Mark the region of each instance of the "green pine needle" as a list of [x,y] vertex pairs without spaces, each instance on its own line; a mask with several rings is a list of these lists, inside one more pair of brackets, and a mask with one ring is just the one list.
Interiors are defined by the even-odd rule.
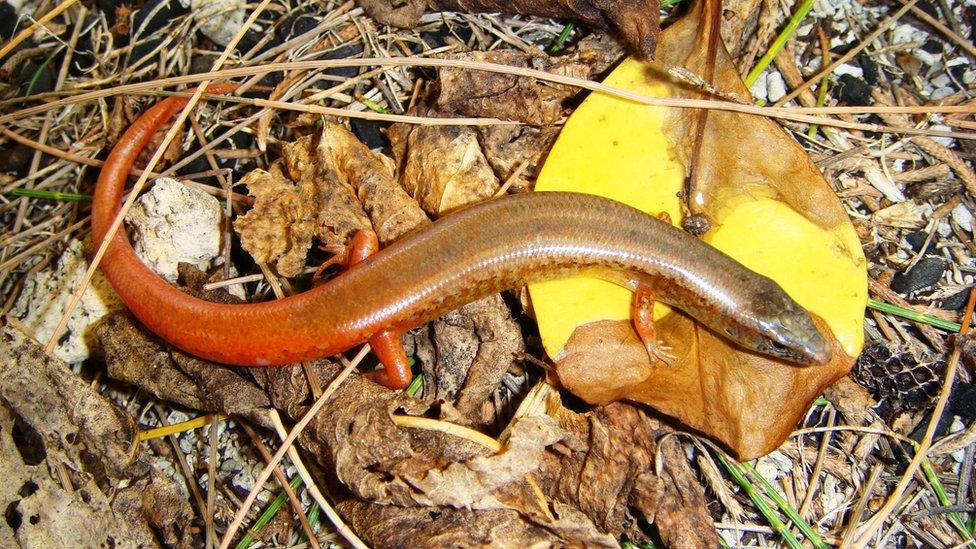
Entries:
[[917,322],[930,325],[934,327],[956,333],[961,330],[961,325],[957,323],[949,321],[930,315],[919,313],[912,310],[888,303],[872,299],[868,299],[868,306],[873,309]]
[[49,191],[20,188],[14,188],[4,193],[5,195],[10,196],[25,197],[61,201],[66,201],[89,202],[93,198],[89,195]]

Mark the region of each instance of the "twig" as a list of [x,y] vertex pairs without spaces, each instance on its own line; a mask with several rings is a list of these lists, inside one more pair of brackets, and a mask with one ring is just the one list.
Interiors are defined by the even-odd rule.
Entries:
[[[866,131],[904,133],[910,135],[930,135],[963,139],[976,139],[976,133],[929,130],[912,127],[894,127],[876,124],[850,122],[804,114],[803,108],[763,107],[726,101],[649,96],[597,82],[533,69],[469,60],[405,57],[401,58],[373,58],[303,61],[213,71],[205,74],[165,78],[143,83],[128,84],[110,89],[91,92],[0,116],[0,124],[25,117],[52,108],[120,94],[150,91],[169,86],[245,76],[277,70],[366,66],[374,65],[448,67],[518,75],[582,88],[654,106],[685,108],[704,108],[764,116],[806,123],[813,123]],[[971,112],[971,106],[931,106],[929,112]],[[485,124],[510,124],[511,122],[488,118],[470,119]],[[855,113],[865,111],[863,107],[847,108],[847,112]],[[838,107],[822,108],[824,112],[837,113]],[[350,111],[340,109],[340,114],[347,117]],[[241,100],[223,96],[222,100]],[[383,115],[391,118],[397,115]],[[304,106],[295,110],[305,110]],[[373,112],[371,116],[381,116]],[[459,119],[453,119],[456,125]]]
[[9,53],[18,45],[33,34],[37,30],[69,8],[78,1],[76,0],[65,0],[49,12],[37,20],[30,26],[22,31],[9,42],[0,49],[0,59]]
[[[253,487],[225,533],[220,545],[220,549],[227,549],[257,496],[272,474],[272,470],[281,460],[300,434],[343,382],[362,360],[370,349],[369,345],[365,345],[351,362],[348,362],[346,366],[329,385],[320,397],[314,403],[283,440],[281,446],[256,479]],[[335,526],[350,544],[356,547],[367,547],[345,526],[340,520]],[[330,508],[323,507],[331,519],[334,515],[329,513]],[[337,513],[334,518],[338,520]]]

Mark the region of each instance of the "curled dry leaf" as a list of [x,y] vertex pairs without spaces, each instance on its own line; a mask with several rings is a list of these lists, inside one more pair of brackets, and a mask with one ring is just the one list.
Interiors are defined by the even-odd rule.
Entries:
[[311,245],[314,223],[315,208],[308,188],[296,184],[277,174],[258,169],[247,174],[240,182],[248,187],[249,195],[255,197],[254,206],[248,213],[236,219],[234,226],[240,237],[242,246],[259,262],[274,265],[279,274],[286,276],[294,276],[300,273],[305,263],[305,257]]
[[643,58],[653,57],[660,31],[660,2],[656,0],[516,0],[512,1],[490,0],[413,0],[402,1],[383,0],[358,0],[360,4],[369,15],[381,23],[402,27],[414,27],[428,5],[432,10],[470,12],[498,12],[531,15],[543,17],[579,20],[592,27],[615,32],[623,39],[634,54]]
[[[576,413],[563,406],[557,392],[551,392],[546,405],[547,412],[567,434],[563,441],[550,448],[539,475],[539,482],[550,498],[575,506],[593,520],[600,530],[619,538],[622,534],[635,541],[646,538],[637,523],[642,517],[655,524],[669,547],[715,547],[717,535],[706,507],[703,489],[688,465],[683,452],[674,439],[658,447],[661,436],[672,431],[632,404],[618,402],[584,413]],[[663,452],[664,473],[661,477],[653,474],[656,452]]]
[[[659,338],[673,348],[678,362],[670,367],[658,362],[651,364],[630,323],[632,295],[628,291],[602,281],[556,281],[529,288],[546,350],[555,358],[562,385],[593,404],[628,399],[644,402],[719,440],[745,459],[777,448],[823,388],[848,372],[863,343],[863,312],[866,302],[866,265],[857,236],[837,198],[799,145],[772,120],[713,110],[705,125],[698,182],[690,197],[693,212],[706,215],[715,227],[702,238],[752,269],[777,281],[791,296],[815,315],[818,328],[832,340],[833,360],[822,366],[801,367],[744,351],[667,307],[655,306]],[[693,152],[696,116],[693,110],[650,107],[593,93],[572,115],[550,154],[537,183],[537,190],[576,190],[611,196],[653,214],[665,212],[679,222],[683,211],[675,195],[681,191]],[[670,78],[662,66],[683,67],[695,74],[702,74],[708,19],[702,16],[704,2],[663,34],[659,65],[626,60],[605,81],[654,96],[698,96],[696,91]],[[725,50],[720,48],[715,68],[715,88],[744,97],[749,96]]]
[[479,407],[498,386],[503,375],[514,365],[517,355],[524,350],[524,342],[520,330],[504,300],[497,294],[464,306],[460,309],[447,314],[430,324],[430,328],[413,332],[414,347],[424,347],[424,351],[415,354],[419,359],[424,378],[429,383],[424,393],[431,400],[435,399],[453,403],[463,423],[476,424],[483,422]]
[[474,510],[443,508],[411,508],[374,504],[356,500],[347,500],[336,506],[353,527],[370,545],[378,548],[395,547],[480,547],[503,548],[544,547],[571,545],[613,548],[620,546],[613,537],[599,532],[577,509],[556,503],[553,510],[557,518],[554,526],[543,527],[526,521],[515,511],[506,509]]
[[107,316],[95,329],[105,352],[105,359],[110,377],[124,381],[145,390],[159,398],[200,410],[240,415],[264,426],[271,426],[267,413],[270,402],[267,393],[246,377],[247,370],[231,368],[200,360],[176,350],[169,349],[156,338],[146,335],[128,314],[118,313]]
[[[579,92],[577,88],[509,74],[447,67],[438,70],[440,89],[434,108],[439,112],[449,112],[471,117],[492,117],[516,121],[535,126],[553,125],[563,116],[563,102]],[[540,70],[560,75],[584,78],[609,66],[612,50],[601,49],[598,42],[588,42],[589,49],[583,49],[571,55],[559,58],[535,57],[519,51],[503,50],[484,52],[466,52],[448,57],[460,61],[485,62]]]
[[305,265],[305,258],[314,236],[325,249],[344,259],[347,241],[357,230],[374,227],[382,243],[388,242],[427,220],[423,213],[395,182],[392,163],[387,157],[373,153],[341,125],[326,122],[318,135],[304,137],[283,147],[283,160],[269,171],[253,170],[242,181],[256,198],[254,208],[236,220],[235,228],[241,237],[242,245],[258,261],[274,264],[282,276],[296,276]]
[[395,150],[403,150],[407,156],[402,160],[401,184],[429,215],[437,216],[459,207],[490,198],[501,185],[481,150],[476,129],[465,126],[417,126],[410,131],[404,145],[394,145]]
[[[531,126],[491,126],[478,129],[460,126],[412,126],[397,124],[390,128],[390,140],[401,171],[401,185],[433,216],[492,196],[503,182],[513,178],[512,185],[517,189],[525,189],[537,171],[536,167],[550,147],[558,132],[553,125],[562,118],[565,101],[578,93],[578,89],[513,75],[447,67],[439,69],[439,90],[431,108],[421,107],[417,111],[431,115],[484,116],[517,121]],[[608,67],[620,56],[620,52],[603,40],[589,39],[582,42],[574,53],[554,60],[509,50],[463,53],[451,57],[460,60],[484,61],[585,78]]]

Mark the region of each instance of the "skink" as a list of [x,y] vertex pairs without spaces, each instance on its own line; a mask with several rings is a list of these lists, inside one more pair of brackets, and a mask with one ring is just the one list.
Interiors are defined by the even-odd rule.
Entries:
[[[756,273],[694,237],[636,209],[605,198],[577,193],[542,192],[513,195],[467,207],[407,236],[313,290],[275,301],[236,305],[217,304],[191,297],[157,276],[137,258],[123,230],[113,237],[100,267],[129,309],[148,329],[187,353],[220,363],[251,366],[279,365],[333,355],[348,349],[385,330],[405,331],[486,295],[541,280],[581,276],[602,277],[634,290],[651,289],[655,298],[680,308],[709,328],[746,348],[798,363],[823,363],[830,359],[830,349],[807,312],[770,279]],[[104,163],[94,196],[92,220],[95,243],[100,243],[116,216],[128,174],[155,131],[186,103],[175,96],[150,107],[127,131]]]

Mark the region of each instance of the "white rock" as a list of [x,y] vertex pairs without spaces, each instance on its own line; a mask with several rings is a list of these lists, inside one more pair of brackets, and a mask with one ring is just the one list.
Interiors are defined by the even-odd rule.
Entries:
[[184,185],[173,179],[163,178],[157,180],[151,191],[142,196],[127,216],[127,220],[133,228],[134,248],[141,259],[158,274],[171,282],[175,282],[177,278],[177,265],[181,262],[193,264],[202,270],[209,269],[211,260],[219,255],[221,241],[220,226],[221,212],[218,200],[202,191]]
[[758,77],[750,88],[750,92],[755,100],[765,102],[767,99],[767,82],[766,73],[764,73]]
[[[30,275],[11,313],[32,331],[33,338],[42,343],[47,343],[57,326],[75,291],[83,279],[88,267],[88,262],[84,256],[81,241],[72,240],[56,264],[40,272]],[[54,351],[55,356],[69,363],[81,362],[89,357],[95,338],[89,333],[89,328],[109,312],[124,308],[120,300],[100,270],[96,271],[89,286],[70,319],[65,334]]]
[[941,54],[933,54],[926,51],[920,48],[913,49],[914,56],[920,61],[924,64],[930,66],[935,66],[941,63]]
[[245,0],[190,0],[190,6],[193,19],[200,27],[201,32],[217,45],[226,46],[233,38],[242,26],[246,17]]
[[865,177],[871,185],[884,194],[887,199],[896,203],[903,202],[906,198],[898,185],[885,175],[883,171],[878,166],[870,166],[864,170]]
[[941,74],[931,79],[930,82],[931,85],[938,88],[942,87],[946,87],[951,85],[951,80],[947,74]]
[[[941,87],[936,89],[929,94],[929,99],[933,101],[940,100],[951,95],[955,93],[954,89],[950,87]],[[947,138],[941,138],[944,139],[949,139]]]
[[792,471],[792,461],[779,451],[776,451],[768,455],[758,459],[755,468],[757,472],[771,482],[775,482],[779,477]]
[[785,82],[782,76],[779,72],[771,72],[767,78],[767,97],[770,102],[776,102],[787,94]]
[[[946,147],[951,148],[955,146],[955,139],[949,137],[939,136],[931,136],[931,139],[941,144]],[[928,129],[946,132],[950,132],[956,129],[944,124],[932,124]]]
[[948,237],[952,232],[951,227],[949,223],[943,219],[936,226],[936,232],[942,237]]
[[967,232],[973,233],[973,215],[964,204],[958,204],[951,212],[951,216],[954,222]]
[[910,24],[902,24],[895,26],[891,34],[890,44],[894,45],[913,41],[923,45],[928,38],[928,33],[920,30]]
[[863,78],[863,68],[855,66],[850,64],[844,63],[839,66],[834,70],[834,74],[838,77],[844,74],[848,74],[856,78]]

